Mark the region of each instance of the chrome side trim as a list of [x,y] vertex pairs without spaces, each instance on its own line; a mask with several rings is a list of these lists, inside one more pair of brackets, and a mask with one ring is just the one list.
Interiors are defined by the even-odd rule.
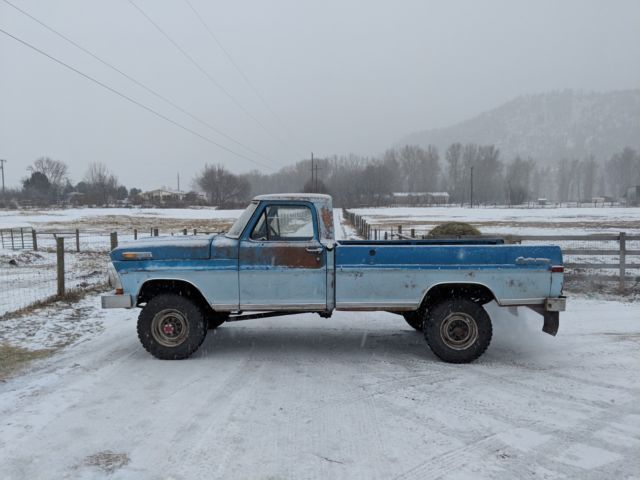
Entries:
[[234,311],[238,310],[238,305],[237,303],[235,304],[211,304],[211,306],[214,310],[215,311]]
[[355,311],[353,310],[370,311],[382,310],[391,311],[411,311],[416,310],[420,304],[403,302],[336,302],[336,310],[348,310]]
[[[326,304],[322,303],[309,303],[307,304],[280,304],[276,305],[270,304],[241,304],[239,310],[244,311],[286,311],[290,310],[303,311],[326,311]],[[237,308],[233,309],[237,311]]]
[[546,298],[529,298],[527,299],[496,299],[497,303],[501,306],[515,306],[536,305],[540,305],[545,303]]
[[103,309],[118,308],[133,308],[133,300],[131,295],[122,294],[124,295],[106,295],[101,297],[101,304]]

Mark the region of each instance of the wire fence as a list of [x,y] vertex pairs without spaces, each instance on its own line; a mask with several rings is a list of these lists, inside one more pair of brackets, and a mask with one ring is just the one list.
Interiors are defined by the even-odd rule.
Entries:
[[115,244],[134,241],[155,236],[180,236],[219,233],[185,228],[177,230],[154,228],[120,230],[116,232],[72,229],[62,230],[37,230],[29,228],[2,228],[0,234],[0,316],[52,300],[59,299],[70,293],[106,285],[109,252]]

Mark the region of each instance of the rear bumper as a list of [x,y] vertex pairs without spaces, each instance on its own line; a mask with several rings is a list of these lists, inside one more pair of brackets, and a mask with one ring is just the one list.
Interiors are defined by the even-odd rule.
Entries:
[[131,295],[122,294],[124,295],[106,295],[101,297],[101,303],[103,309],[116,308],[133,308],[133,300]]
[[566,296],[559,296],[561,297],[545,298],[544,309],[547,312],[562,312],[566,310]]
[[558,297],[553,297],[545,298],[543,305],[528,305],[529,308],[535,311],[543,316],[543,332],[555,336],[559,329],[559,314],[566,310],[566,297],[562,296]]

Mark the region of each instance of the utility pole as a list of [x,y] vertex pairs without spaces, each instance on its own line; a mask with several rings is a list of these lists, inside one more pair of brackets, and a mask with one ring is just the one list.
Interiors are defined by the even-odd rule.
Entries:
[[314,163],[314,156],[312,151],[311,153],[311,187],[313,191],[313,193],[317,193],[318,191],[318,170],[320,169],[319,165],[316,164],[318,163]]
[[5,193],[5,188],[4,169],[4,164],[8,161],[5,159],[0,159],[0,169],[2,173],[2,195],[4,199]]
[[314,174],[315,176],[314,161],[313,152],[311,152],[311,185],[314,192],[315,192],[315,185]]
[[473,208],[473,176],[474,166],[471,166],[470,169],[470,208]]
[[177,177],[177,191],[180,192],[180,176],[178,172]]

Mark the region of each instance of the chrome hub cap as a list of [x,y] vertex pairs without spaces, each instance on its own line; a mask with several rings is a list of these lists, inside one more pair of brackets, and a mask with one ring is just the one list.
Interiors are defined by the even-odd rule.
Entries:
[[171,309],[166,309],[157,313],[152,320],[151,331],[153,338],[160,344],[167,347],[174,347],[180,345],[187,338],[188,332],[188,325],[185,316],[179,311]]
[[478,338],[478,334],[477,325],[474,319],[468,314],[460,312],[451,312],[444,320],[441,325],[440,330],[441,338],[448,347],[455,350],[464,350],[470,347]]

